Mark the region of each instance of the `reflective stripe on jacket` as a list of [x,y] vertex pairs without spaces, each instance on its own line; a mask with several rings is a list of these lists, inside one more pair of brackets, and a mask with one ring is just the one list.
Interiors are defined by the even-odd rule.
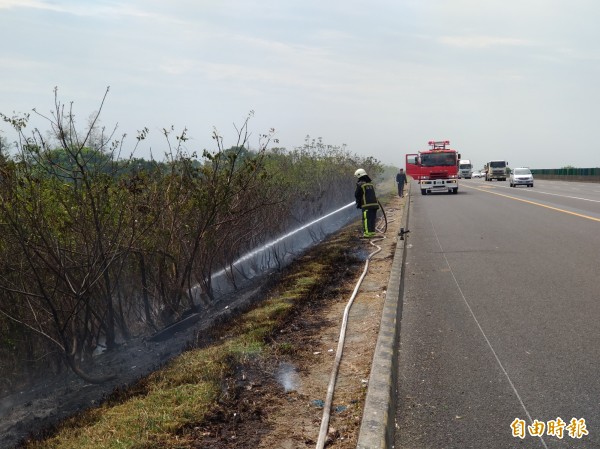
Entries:
[[370,182],[362,181],[358,181],[357,185],[357,189],[355,193],[357,203],[357,207],[361,207],[363,209],[378,209],[379,205],[377,201],[374,185]]

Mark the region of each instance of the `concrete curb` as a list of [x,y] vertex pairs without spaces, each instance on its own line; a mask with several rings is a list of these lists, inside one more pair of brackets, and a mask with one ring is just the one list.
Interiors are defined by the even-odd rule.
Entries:
[[[357,446],[357,449],[385,449],[394,447],[395,429],[395,420],[400,324],[402,313],[402,302],[404,286],[404,269],[406,257],[405,245],[407,240],[401,240],[399,236],[391,269],[378,337],[373,358]],[[408,229],[410,194],[408,191],[403,211],[401,228]]]

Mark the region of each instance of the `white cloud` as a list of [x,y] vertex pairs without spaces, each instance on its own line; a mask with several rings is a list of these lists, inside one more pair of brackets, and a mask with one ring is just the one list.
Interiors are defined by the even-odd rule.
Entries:
[[46,9],[51,9],[49,5],[43,1],[29,0],[0,0],[0,9],[23,8]]
[[41,70],[49,67],[45,62],[41,62],[40,60],[28,58],[14,58],[0,57],[0,67],[3,67],[3,72],[12,71],[17,72],[23,70],[23,71],[34,70]]
[[535,46],[533,42],[527,40],[516,38],[512,38],[492,36],[483,36],[443,36],[439,38],[439,42],[445,45],[457,47],[470,48],[486,48],[496,46],[527,47]]
[[143,9],[133,7],[126,4],[119,4],[119,2],[97,2],[93,3],[89,2],[61,1],[29,0],[0,0],[0,9],[21,9],[40,10],[68,14],[76,16],[87,16],[99,18],[120,18],[127,17],[148,18],[164,20],[173,20],[162,14],[155,14]]

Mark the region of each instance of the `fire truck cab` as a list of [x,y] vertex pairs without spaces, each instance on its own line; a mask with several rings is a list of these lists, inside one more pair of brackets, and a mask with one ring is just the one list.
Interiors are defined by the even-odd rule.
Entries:
[[418,182],[422,195],[434,192],[446,192],[455,194],[458,193],[458,166],[461,155],[455,150],[448,148],[449,140],[443,141],[429,141],[430,149],[411,154],[406,154],[406,173]]

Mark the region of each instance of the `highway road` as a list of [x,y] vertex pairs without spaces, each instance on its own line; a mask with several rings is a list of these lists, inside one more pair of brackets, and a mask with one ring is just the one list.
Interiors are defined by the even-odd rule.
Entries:
[[507,181],[461,180],[459,194],[421,195],[415,183],[412,187],[400,344],[395,448],[479,448],[600,448],[600,184],[536,180],[533,188],[510,188]]

